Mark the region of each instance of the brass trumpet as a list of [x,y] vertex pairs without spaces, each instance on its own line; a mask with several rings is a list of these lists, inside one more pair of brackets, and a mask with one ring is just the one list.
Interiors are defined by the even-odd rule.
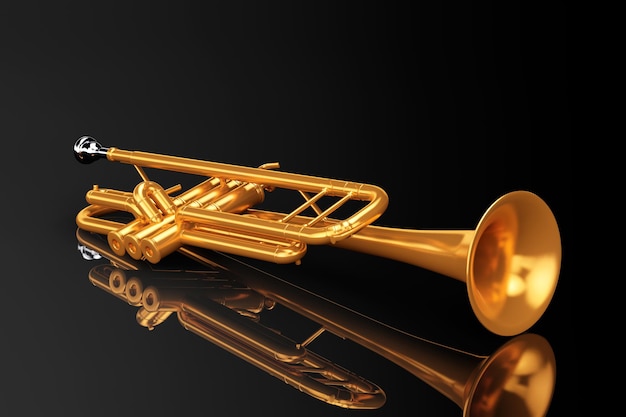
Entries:
[[[137,322],[151,329],[174,313],[185,328],[311,396],[334,406],[355,409],[374,409],[383,407],[387,396],[379,386],[312,352],[309,347],[325,331],[353,341],[403,368],[457,404],[462,410],[464,417],[497,417],[515,415],[529,417],[545,417],[552,399],[556,373],[556,363],[553,350],[544,337],[528,333],[513,337],[488,356],[478,356],[427,340],[389,326],[253,267],[229,255],[190,247],[181,247],[178,252],[208,268],[216,268],[237,283],[235,292],[224,283],[217,285],[212,277],[206,287],[189,284],[186,274],[177,284],[178,271],[170,273],[171,279],[152,279],[149,271],[131,271],[126,274],[143,281],[143,290],[138,305]],[[264,327],[260,321],[241,314],[242,309],[263,314],[264,307],[279,304],[317,323],[320,328],[299,344],[276,331]],[[129,281],[117,279],[125,272],[109,265],[98,265],[89,272],[90,281],[117,296],[128,292],[123,283]],[[77,234],[78,240],[91,246],[94,237],[79,229]],[[231,297],[223,297],[224,289]],[[239,291],[243,296],[233,297]]]
[[[546,310],[556,289],[561,265],[561,241],[558,225],[550,208],[538,195],[528,191],[512,191],[498,198],[485,212],[474,230],[408,230],[372,225],[382,215],[388,204],[387,194],[378,186],[275,171],[279,164],[271,163],[254,168],[103,146],[90,136],[82,136],[74,143],[74,155],[81,163],[90,163],[101,158],[134,166],[143,180],[130,192],[102,189],[96,185],[85,195],[89,205],[76,215],[77,225],[83,229],[107,235],[110,247],[117,254],[127,253],[134,258],[156,263],[183,246],[193,246],[276,263],[299,263],[310,245],[330,245],[396,260],[431,270],[466,283],[470,304],[477,318],[491,332],[506,336],[522,333],[536,323]],[[174,171],[208,177],[204,181],[182,193],[180,184],[167,189],[148,178],[142,167]],[[267,193],[277,189],[295,191],[305,200],[288,214],[255,208],[263,202]],[[125,223],[109,220],[107,214],[126,211],[132,218]],[[337,217],[348,210],[349,216]]]

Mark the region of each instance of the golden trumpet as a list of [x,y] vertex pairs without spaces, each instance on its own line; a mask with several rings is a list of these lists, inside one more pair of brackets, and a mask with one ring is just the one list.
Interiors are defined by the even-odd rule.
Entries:
[[[109,246],[118,255],[128,253],[131,257],[157,263],[183,246],[193,246],[276,263],[299,263],[309,244],[330,245],[396,260],[431,270],[466,283],[470,304],[478,320],[491,332],[507,336],[522,333],[536,323],[546,310],[556,289],[561,265],[561,241],[558,225],[550,208],[538,195],[528,191],[512,191],[492,202],[474,230],[408,230],[372,225],[382,215],[388,204],[387,194],[378,186],[276,171],[278,164],[267,164],[254,168],[103,146],[90,136],[82,136],[74,144],[74,154],[81,163],[90,163],[101,158],[135,166],[143,181],[130,192],[102,189],[95,185],[85,196],[89,204],[76,215],[77,225],[83,229],[107,235]],[[206,180],[183,192],[180,185],[165,189],[147,177],[142,167],[146,167],[204,176]],[[266,193],[277,189],[295,191],[305,200],[287,214],[255,208],[263,202]],[[108,214],[125,211],[131,218],[126,224],[109,219]],[[342,218],[333,218],[345,211],[352,213]]]
[[[128,273],[145,281],[136,321],[151,329],[175,313],[181,325],[185,328],[309,395],[334,406],[355,409],[374,409],[383,407],[387,395],[379,386],[312,352],[309,348],[318,336],[327,331],[343,339],[349,339],[403,368],[457,404],[465,417],[498,417],[507,416],[545,417],[552,399],[556,374],[556,360],[550,344],[542,336],[528,333],[513,337],[488,356],[479,356],[433,342],[389,326],[260,270],[228,255],[215,252],[208,253],[193,247],[181,247],[180,253],[209,268],[215,268],[242,285],[236,286],[245,297],[222,297],[220,292],[229,286],[210,284],[205,288],[189,284],[185,274],[177,284],[178,271],[170,273],[171,279],[152,279],[149,273]],[[278,303],[322,326],[300,344],[265,326],[242,313],[242,309],[258,313]],[[117,268],[99,264],[90,271],[89,276],[93,283],[115,295],[121,294]],[[93,248],[93,236],[79,229],[76,234],[79,240]],[[226,299],[238,299],[236,306],[226,303]]]

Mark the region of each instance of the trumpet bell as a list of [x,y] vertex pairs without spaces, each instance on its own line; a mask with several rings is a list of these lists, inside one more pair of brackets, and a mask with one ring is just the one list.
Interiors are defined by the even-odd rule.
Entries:
[[477,318],[487,329],[499,335],[508,336],[519,334],[529,329],[545,312],[553,296],[559,277],[561,261],[561,239],[556,219],[545,201],[530,191],[514,191],[501,196],[485,212],[474,230],[414,230],[391,228],[370,225],[348,238],[336,243],[337,247],[384,257],[424,268],[466,283],[470,304]]
[[534,194],[526,191],[516,191],[505,195],[495,201],[485,213],[477,226],[467,259],[466,273],[468,294],[471,306],[480,322],[495,333],[502,335],[511,335],[518,334],[528,329],[543,315],[549,304],[555,291],[560,271],[561,259],[561,243],[559,229],[553,214],[545,202]]

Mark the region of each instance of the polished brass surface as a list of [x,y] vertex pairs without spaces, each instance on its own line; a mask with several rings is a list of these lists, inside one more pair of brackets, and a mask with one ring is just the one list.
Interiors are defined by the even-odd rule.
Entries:
[[[278,166],[269,164],[257,169],[145,152],[103,147],[91,137],[83,136],[75,143],[74,150],[77,160],[87,163],[102,158],[135,166],[143,180],[132,193],[95,187],[85,195],[89,205],[78,213],[76,220],[79,228],[107,235],[110,247],[118,255],[127,253],[134,258],[156,263],[183,246],[193,246],[278,263],[299,263],[309,244],[326,244],[409,263],[465,282],[472,309],[481,323],[492,332],[507,336],[519,334],[533,326],[546,310],[556,289],[561,265],[561,240],[558,226],[552,211],[540,197],[529,191],[513,191],[501,196],[489,207],[473,230],[410,230],[373,225],[387,207],[387,194],[377,186],[268,170]],[[175,186],[167,190],[147,178],[142,166],[210,177],[195,187],[173,196],[181,187]],[[257,208],[265,199],[265,192],[279,188],[296,191],[305,201],[287,214]],[[343,219],[331,218],[350,202],[363,202],[355,212]],[[115,222],[102,216],[117,211],[126,212],[133,218],[125,223]]]
[[[340,407],[370,409],[383,407],[386,397],[381,388],[310,351],[309,346],[325,331],[355,342],[400,366],[457,404],[465,417],[497,417],[514,415],[529,417],[545,417],[551,401],[556,377],[556,361],[551,346],[544,337],[529,332],[511,338],[488,356],[479,356],[421,338],[387,325],[251,266],[230,255],[183,246],[179,252],[211,271],[222,271],[222,275],[209,275],[200,279],[206,280],[207,286],[198,285],[198,275],[175,271],[152,275],[144,270],[128,272],[143,282],[143,290],[138,305],[137,322],[151,329],[174,313],[185,328],[321,401]],[[321,328],[301,343],[296,343],[279,332],[262,326],[258,314],[276,302],[318,324]],[[115,266],[126,263],[116,260],[125,258],[112,254],[110,258],[112,265],[98,265],[89,272],[90,280],[99,287],[122,299],[119,287],[129,281],[118,277],[125,274]],[[104,243],[92,234],[79,229],[76,234],[79,242],[97,251]],[[247,300],[234,305],[223,301],[227,299]],[[139,266],[135,269],[145,269],[139,260],[128,264]],[[253,311],[255,320],[240,311]],[[223,281],[225,275],[230,281]]]

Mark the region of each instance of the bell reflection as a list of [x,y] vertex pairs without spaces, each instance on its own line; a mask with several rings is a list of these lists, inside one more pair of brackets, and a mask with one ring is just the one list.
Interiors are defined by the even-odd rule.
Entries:
[[543,416],[549,406],[555,381],[555,362],[551,348],[541,336],[530,334],[526,334],[514,338],[489,357],[485,358],[479,369],[478,381],[475,385],[474,392],[468,395],[474,400],[465,405],[465,415],[472,416],[503,416],[520,417]]
[[[377,409],[385,404],[386,394],[379,386],[315,353],[310,348],[317,337],[327,331],[344,339],[350,339],[403,368],[457,404],[465,417],[544,417],[549,409],[555,384],[556,364],[553,350],[545,338],[535,334],[522,334],[510,339],[489,356],[479,356],[423,339],[391,327],[255,268],[225,254],[191,248],[181,248],[179,252],[201,268],[198,272],[185,269],[156,271],[142,261],[102,253],[112,264],[100,264],[90,269],[89,278],[94,285],[138,308],[137,323],[152,330],[169,317],[174,315],[183,327],[252,364],[303,392],[331,405],[350,409]],[[302,341],[292,340],[280,332],[262,325],[263,311],[272,309],[277,303],[317,323],[320,329]],[[91,233],[79,229],[76,235],[82,244],[98,252],[98,242],[107,243]]]

